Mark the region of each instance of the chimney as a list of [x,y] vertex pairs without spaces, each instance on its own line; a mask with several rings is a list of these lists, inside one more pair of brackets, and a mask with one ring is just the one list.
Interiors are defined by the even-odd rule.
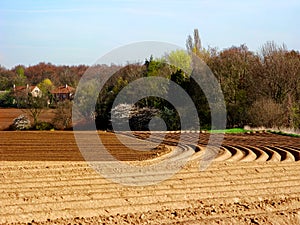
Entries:
[[15,91],[16,86],[17,85],[13,84],[13,88]]
[[27,83],[26,88],[29,89],[29,84],[28,85]]
[[68,88],[68,85],[66,83],[65,88]]

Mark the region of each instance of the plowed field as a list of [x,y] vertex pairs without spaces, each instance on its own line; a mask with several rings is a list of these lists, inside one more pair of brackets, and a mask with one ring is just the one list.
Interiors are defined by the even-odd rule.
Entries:
[[[14,119],[23,114],[29,117],[29,119],[31,119],[26,113],[26,111],[21,109],[13,108],[0,108],[0,131],[8,129],[11,124],[12,124]],[[52,109],[43,110],[39,118],[41,121],[45,121],[50,122],[54,116],[54,112]]]
[[[99,132],[100,138],[111,154],[125,163],[134,163],[142,166],[146,163],[154,163],[158,160],[172,156],[173,148],[177,145],[180,149],[174,157],[185,156],[187,152],[192,152],[191,160],[175,175],[159,183],[148,186],[125,186],[106,179],[90,167],[84,160],[77,146],[72,132],[0,132],[0,151],[1,159],[0,182],[0,224],[7,224],[192,224],[300,224],[300,138],[288,137],[265,133],[225,135],[222,146],[217,156],[210,166],[205,171],[199,171],[199,161],[205,150],[209,134],[185,133],[182,142],[178,144],[180,134],[176,133],[161,134],[157,133],[152,136],[153,142],[165,135],[164,143],[154,150],[150,151],[135,151],[126,147],[120,143],[112,133]],[[82,132],[81,138],[90,146],[98,144],[90,141],[88,132]],[[193,136],[199,137],[199,142],[195,152],[190,145],[190,141]],[[135,178],[128,170],[119,175]],[[148,133],[136,133],[136,137],[146,138]],[[160,173],[169,173],[163,169]]]

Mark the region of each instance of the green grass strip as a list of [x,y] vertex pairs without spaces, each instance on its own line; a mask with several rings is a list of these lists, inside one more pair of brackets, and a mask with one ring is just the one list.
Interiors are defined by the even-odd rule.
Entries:
[[228,134],[233,133],[242,133],[251,132],[251,131],[243,129],[244,128],[230,128],[232,129],[218,130],[208,130],[209,133],[230,133]]

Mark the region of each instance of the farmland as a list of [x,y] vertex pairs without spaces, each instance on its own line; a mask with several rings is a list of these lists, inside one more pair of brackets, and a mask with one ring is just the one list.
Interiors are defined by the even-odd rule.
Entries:
[[[54,224],[161,224],[300,224],[300,143],[298,138],[265,133],[239,134],[226,134],[222,145],[217,156],[210,166],[204,171],[199,172],[199,163],[210,134],[188,133],[170,133],[164,134],[164,143],[152,151],[135,151],[128,148],[118,141],[113,133],[103,132],[98,132],[99,136],[111,155],[125,163],[133,163],[143,166],[147,163],[153,163],[164,158],[171,157],[172,147],[177,145],[181,150],[180,154],[184,155],[186,151],[192,151],[188,146],[192,137],[199,138],[197,152],[193,153],[189,162],[177,173],[166,180],[149,186],[127,186],[108,180],[91,168],[82,156],[76,144],[73,132],[43,132],[28,131],[24,132],[0,132],[1,171],[0,176],[0,196],[1,200],[0,223],[5,224]],[[86,141],[89,146],[96,144],[89,141],[90,132],[82,132],[81,138]],[[148,132],[134,133],[139,138],[144,139],[148,137]],[[123,171],[119,176],[130,176],[134,179],[135,174]],[[153,133],[153,141],[162,137],[162,133]],[[183,138],[182,142],[178,144],[180,134]],[[161,173],[169,173],[162,169]],[[125,139],[128,134],[124,133]]]
[[[9,128],[9,127],[12,123],[14,119],[23,114],[26,115],[26,113],[24,110],[16,108],[0,108],[0,130],[4,130]],[[54,117],[54,113],[53,110],[49,109],[45,109],[41,114],[40,119],[42,121],[46,121],[50,122],[53,117]]]

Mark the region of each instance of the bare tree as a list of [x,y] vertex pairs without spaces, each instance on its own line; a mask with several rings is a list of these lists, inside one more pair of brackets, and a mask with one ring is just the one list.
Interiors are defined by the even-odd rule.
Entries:
[[55,112],[55,115],[52,121],[53,124],[55,128],[61,130],[66,129],[70,129],[72,126],[72,102],[68,100],[66,100],[62,102],[58,102]]
[[27,97],[22,104],[22,110],[30,116],[33,120],[33,127],[35,127],[38,123],[39,117],[45,107],[46,103],[46,99],[41,96],[39,96],[35,97],[30,94],[29,93]]
[[300,76],[300,57],[299,52],[292,51],[288,51],[285,45],[278,46],[273,42],[268,42],[261,48],[260,57],[260,62],[255,66],[256,72],[253,77],[255,85],[255,89],[259,92],[258,95],[273,99],[277,104],[282,104],[284,108],[284,112],[282,116],[285,122],[284,126],[295,127],[295,120],[297,112],[299,108],[299,98]]
[[282,115],[283,115],[284,111],[282,104],[277,103],[273,100],[269,98],[262,98],[262,99],[255,101],[251,107],[249,111],[249,116],[251,121],[251,125],[254,126],[263,126],[269,128],[276,127],[281,127],[284,122]]
[[186,42],[186,46],[188,53],[192,54],[192,53],[194,54],[202,60],[207,63],[211,57],[213,55],[216,53],[216,49],[214,48],[208,47],[207,49],[202,46],[201,40],[198,29],[194,29],[193,37],[190,35],[188,35]]

